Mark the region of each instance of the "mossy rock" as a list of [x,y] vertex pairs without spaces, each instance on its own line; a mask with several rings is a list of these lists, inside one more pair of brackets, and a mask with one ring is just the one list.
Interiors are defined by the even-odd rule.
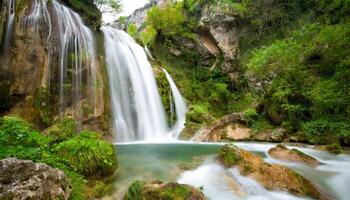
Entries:
[[268,154],[272,157],[276,159],[285,160],[285,161],[298,162],[315,167],[316,166],[320,164],[320,162],[314,158],[296,149],[289,149],[285,146],[282,144],[278,144],[276,147],[269,149]]
[[339,143],[334,143],[334,144],[319,146],[316,147],[316,149],[323,151],[325,151],[332,154],[340,154],[342,153],[342,149],[341,145],[337,144]]
[[235,146],[231,145],[224,145],[220,150],[219,155],[219,159],[224,166],[229,167],[238,167],[242,175],[247,176],[257,181],[268,190],[284,191],[289,192],[295,195],[304,197],[308,196],[317,199],[330,199],[320,191],[308,180],[299,174],[290,169],[280,165],[276,164],[271,164],[267,163],[259,156],[241,149]]
[[220,150],[219,155],[219,159],[224,166],[229,167],[236,165],[242,159],[240,155],[240,151],[238,147],[234,145],[224,145]]
[[173,183],[165,183],[157,181],[151,183],[147,183],[140,181],[135,181],[129,186],[128,190],[123,199],[124,200],[207,200],[203,194],[200,190],[193,187],[185,184]]

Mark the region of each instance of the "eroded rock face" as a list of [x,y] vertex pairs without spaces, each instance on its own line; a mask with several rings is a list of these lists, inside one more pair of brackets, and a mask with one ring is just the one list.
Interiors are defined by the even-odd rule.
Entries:
[[21,160],[14,158],[9,158],[0,160],[0,199],[27,200],[27,199],[44,200],[54,200],[59,199],[64,200],[68,200],[71,192],[71,188],[68,179],[63,172],[57,169],[52,168],[46,164],[42,164],[34,163],[28,160]]
[[220,51],[223,55],[224,59],[224,63],[222,66],[223,71],[230,73],[234,71],[234,67],[233,62],[237,57],[238,53],[239,37],[238,35],[239,31],[237,27],[237,16],[231,15],[225,12],[225,6],[216,4],[209,4],[203,7],[202,16],[200,20],[200,25],[199,40],[203,47],[207,49],[213,56],[218,56]]
[[270,164],[265,162],[261,157],[241,149],[233,145],[226,145],[221,148],[219,155],[219,159],[221,163],[227,167],[232,167],[237,166],[239,169],[241,174],[248,177],[252,178],[257,181],[267,189],[272,190],[286,191],[299,196],[308,196],[317,199],[330,199],[323,194],[309,181],[297,173],[283,166],[275,164]]
[[142,200],[206,200],[206,198],[201,191],[191,186],[185,184],[173,183],[165,183],[157,181],[150,183],[146,183],[139,181],[135,181],[130,185],[126,194],[122,200],[133,200],[137,199]]
[[276,159],[278,159],[288,161],[298,162],[303,163],[307,165],[314,166],[316,166],[320,164],[316,159],[296,149],[289,149],[285,146],[281,144],[280,144],[275,147],[270,149],[268,152],[270,156]]

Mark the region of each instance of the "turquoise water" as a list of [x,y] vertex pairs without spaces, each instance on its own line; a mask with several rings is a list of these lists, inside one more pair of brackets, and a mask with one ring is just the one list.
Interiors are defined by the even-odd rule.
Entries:
[[[301,199],[284,192],[275,192],[267,191],[255,181],[245,177],[240,176],[236,169],[224,169],[216,160],[216,156],[221,146],[220,144],[173,143],[175,144],[135,144],[117,145],[119,167],[117,173],[117,179],[113,186],[113,192],[103,199],[108,200],[116,200],[121,199],[127,188],[130,183],[135,180],[141,180],[150,181],[159,180],[167,182],[172,181],[189,184],[198,187],[204,187],[203,193],[211,200],[252,199]],[[309,148],[296,148],[316,158],[324,164],[315,168],[303,165],[298,163],[284,162],[273,159],[267,155],[267,151],[276,145],[265,143],[236,143],[239,147],[262,156],[266,162],[282,164],[300,173],[310,180],[335,199],[346,199],[350,196],[350,192],[347,188],[347,183],[350,183],[350,156],[344,154],[337,156],[322,152]],[[231,179],[238,182],[245,196],[237,196],[229,186],[226,179]]]

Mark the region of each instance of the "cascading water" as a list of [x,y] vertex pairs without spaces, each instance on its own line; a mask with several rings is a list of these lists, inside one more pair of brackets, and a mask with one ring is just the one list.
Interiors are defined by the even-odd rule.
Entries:
[[[172,97],[174,97],[169,99],[174,99],[175,108],[176,116],[177,121],[176,122],[173,126],[171,131],[172,137],[177,138],[183,129],[185,124],[187,110],[187,106],[185,101],[176,85],[174,81],[168,72],[164,69],[162,69],[164,72],[168,81],[172,92]],[[171,109],[173,114],[173,103],[171,100]]]
[[133,39],[125,32],[108,27],[102,27],[105,37],[105,46],[106,60],[110,84],[112,109],[114,127],[117,133],[116,136],[118,142],[126,142],[140,140],[165,140],[171,138],[166,134],[169,132],[167,124],[164,110],[158,90],[155,77],[153,73],[152,68],[142,47],[135,43]]
[[15,18],[15,4],[16,4],[15,0],[7,0],[7,22],[5,36],[3,47],[3,51],[5,56],[7,56],[9,49],[11,41],[11,38],[14,26]]
[[[96,82],[96,74],[95,51],[93,34],[89,28],[85,26],[80,16],[74,12],[70,9],[53,0],[52,3],[57,16],[57,19],[59,27],[60,49],[59,51],[60,69],[60,114],[64,113],[64,109],[66,108],[64,87],[65,81],[67,77],[67,65],[69,61],[71,61],[74,69],[75,75],[73,78],[73,92],[76,104],[78,103],[82,96],[81,92],[83,68],[83,64],[91,65],[86,69],[88,69],[88,73],[92,78],[92,82]],[[70,60],[68,58],[69,54],[74,58]]]
[[[59,80],[60,84],[59,89],[59,109],[60,117],[62,117],[68,105],[67,100],[67,95],[72,94],[75,104],[76,118],[80,120],[81,116],[80,101],[82,98],[83,79],[86,79],[90,94],[88,95],[93,105],[97,105],[97,93],[95,85],[97,81],[97,68],[94,41],[92,31],[86,26],[84,24],[80,16],[70,9],[54,0],[50,1],[46,0],[34,0],[31,9],[30,14],[25,17],[23,21],[24,27],[27,29],[31,27],[33,32],[37,34],[40,29],[47,33],[48,56],[49,60],[47,70],[45,73],[46,80],[49,84],[51,75],[49,74],[55,64],[58,65]],[[51,63],[51,58],[55,56],[58,57],[57,63]],[[72,84],[72,89],[67,90],[67,85]],[[84,71],[86,69],[87,78],[83,77]],[[48,11],[49,5],[53,12]]]

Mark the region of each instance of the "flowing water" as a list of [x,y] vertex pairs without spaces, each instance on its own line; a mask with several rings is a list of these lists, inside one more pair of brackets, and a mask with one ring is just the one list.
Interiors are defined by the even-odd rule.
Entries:
[[171,101],[171,115],[173,119],[174,112],[173,105],[175,105],[176,121],[171,130],[172,137],[177,138],[185,126],[186,116],[187,110],[187,106],[185,101],[176,85],[174,81],[168,72],[164,69],[163,70],[164,72],[168,81],[172,92],[172,96],[169,98],[172,100],[173,98],[174,102],[174,103]]
[[[120,165],[117,172],[117,176],[113,192],[103,200],[117,199],[121,199],[129,184],[134,180],[155,181],[153,180],[172,181],[188,184],[198,188],[201,186],[206,197],[211,200],[254,199],[262,199],[267,200],[274,199],[285,200],[304,199],[281,191],[269,191],[265,189],[258,183],[252,179],[241,176],[236,168],[227,169],[221,166],[216,160],[216,156],[221,144],[176,143],[170,144],[130,144],[118,145],[118,160]],[[293,147],[316,158],[324,164],[317,167],[310,167],[299,163],[291,162],[285,162],[271,158],[266,152],[276,144],[260,143],[234,143],[239,147],[262,156],[266,162],[281,164],[298,172],[310,180],[324,191],[336,199],[346,200],[350,196],[350,192],[348,188],[348,183],[350,183],[350,155],[346,154],[337,155],[333,155],[309,148]],[[242,193],[235,193],[231,183],[233,181],[237,182]]]
[[[170,77],[172,91],[175,98],[175,102],[178,118],[176,123],[174,129],[170,129],[167,123],[165,112],[158,89],[154,73],[143,48],[136,43],[128,34],[123,31],[107,27],[101,27],[105,37],[105,44],[106,60],[108,72],[110,87],[112,110],[114,129],[116,133],[117,142],[144,141],[163,141],[175,139],[178,133],[182,130],[184,121],[184,113],[186,113],[186,106],[175,84]],[[168,78],[171,75],[167,74]]]
[[[98,81],[95,49],[92,31],[84,24],[80,16],[69,8],[61,4],[55,0],[50,1],[46,0],[34,0],[30,9],[30,13],[24,17],[23,22],[25,28],[30,29],[36,34],[40,31],[46,32],[48,51],[49,65],[46,69],[44,82],[50,83],[50,78],[53,77],[50,73],[56,65],[58,66],[59,80],[59,111],[61,119],[66,109],[69,105],[67,100],[71,95],[74,99],[75,118],[81,120],[81,106],[80,101],[83,95],[83,80],[87,81],[90,103],[95,107],[97,103],[97,90],[94,85]],[[55,56],[58,57],[56,63],[51,62],[51,58]],[[84,73],[88,77],[82,77]],[[70,88],[66,86],[72,85]]]
[[15,4],[16,4],[15,0],[7,0],[6,4],[7,10],[7,22],[5,35],[3,43],[3,53],[6,58],[7,58],[10,47],[11,42],[12,34],[14,28],[15,16]]

